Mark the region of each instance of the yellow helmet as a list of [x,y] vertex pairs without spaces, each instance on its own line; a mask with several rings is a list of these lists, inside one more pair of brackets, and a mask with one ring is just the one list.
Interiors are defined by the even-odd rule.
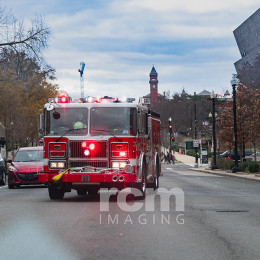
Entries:
[[80,129],[84,128],[84,124],[81,122],[75,122],[73,125],[73,129]]

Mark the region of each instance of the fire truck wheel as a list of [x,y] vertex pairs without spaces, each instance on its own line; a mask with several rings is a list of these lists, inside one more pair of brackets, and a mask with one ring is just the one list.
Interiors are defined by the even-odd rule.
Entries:
[[94,189],[89,189],[88,192],[89,195],[92,196],[97,195],[99,190],[98,188],[92,188]]
[[157,161],[156,166],[156,175],[154,179],[153,186],[153,187],[155,191],[158,187],[159,189],[159,165]]
[[14,184],[12,184],[8,183],[8,188],[10,189],[14,189]]
[[137,187],[142,193],[143,194],[139,197],[137,198],[141,199],[145,199],[146,193],[147,180],[146,171],[146,166],[144,163],[144,166],[142,170],[142,182],[138,183],[137,182]]
[[77,189],[77,194],[80,195],[86,195],[87,191],[83,189]]
[[50,199],[55,200],[59,200],[63,199],[65,191],[64,193],[64,191],[61,186],[54,183],[50,183],[48,187],[49,195]]

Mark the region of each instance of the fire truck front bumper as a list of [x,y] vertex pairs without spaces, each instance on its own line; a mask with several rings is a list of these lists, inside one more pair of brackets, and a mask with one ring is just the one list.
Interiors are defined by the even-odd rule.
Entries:
[[[110,174],[90,173],[68,173],[63,175],[60,181],[60,182],[67,183],[90,183],[88,184],[95,183],[131,183],[136,182],[136,178],[137,179],[135,174]],[[53,177],[57,175],[58,174],[46,173],[42,173],[38,174],[39,182],[47,183],[49,182],[53,182]]]

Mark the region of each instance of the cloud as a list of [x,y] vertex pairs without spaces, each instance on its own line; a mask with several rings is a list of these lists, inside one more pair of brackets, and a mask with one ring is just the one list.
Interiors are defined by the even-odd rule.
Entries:
[[80,61],[86,62],[85,81],[86,95],[126,95],[137,98],[149,92],[149,74],[153,64],[159,74],[159,92],[162,93],[167,90],[176,91],[181,91],[183,86],[188,93],[198,92],[207,89],[217,89],[222,90],[225,85],[228,89],[231,75],[235,71],[233,63],[240,58],[236,43],[233,36],[233,30],[260,7],[257,0],[221,0],[217,1],[199,0],[170,1],[164,0],[159,1],[151,0],[134,0],[64,1],[58,0],[41,3],[30,0],[19,1],[15,0],[9,0],[5,5],[12,7],[14,13],[18,12],[26,18],[30,18],[34,12],[44,15],[53,32],[49,49],[45,52],[47,62],[57,70],[57,82],[61,88],[69,92],[73,96],[77,98],[80,94],[80,83],[78,70]]

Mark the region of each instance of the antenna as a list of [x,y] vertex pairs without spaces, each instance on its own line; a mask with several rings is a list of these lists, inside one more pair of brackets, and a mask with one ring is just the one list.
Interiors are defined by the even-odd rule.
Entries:
[[78,72],[80,72],[80,78],[81,94],[81,98],[84,98],[84,79],[83,74],[85,66],[85,64],[82,60],[82,62],[80,62],[80,69],[78,69]]

